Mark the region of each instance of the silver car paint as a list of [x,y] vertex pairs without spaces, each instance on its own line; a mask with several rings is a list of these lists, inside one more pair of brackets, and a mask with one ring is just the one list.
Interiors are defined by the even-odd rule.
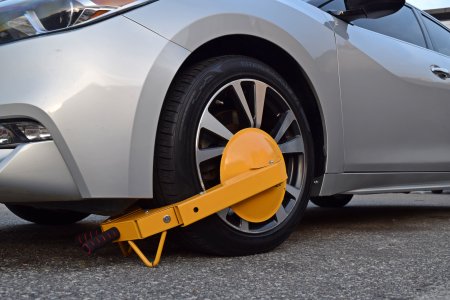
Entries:
[[2,152],[10,152],[7,157],[0,158],[0,185],[1,200],[4,202],[22,202],[24,197],[28,201],[64,201],[77,200],[81,197],[70,173],[58,149],[53,141],[45,141],[47,142],[33,143],[21,145],[13,150],[0,150],[0,157]]
[[[350,191],[365,192],[411,187],[418,187],[422,173],[398,174],[371,181],[377,174],[343,174],[344,170],[364,171],[364,166],[353,168],[352,163],[353,156],[343,156],[347,141],[344,136],[337,50],[333,28],[340,22],[328,14],[301,1],[291,0],[215,0],[163,0],[100,23],[76,30],[22,41],[0,47],[0,61],[3,70],[12,70],[0,73],[0,118],[31,117],[43,123],[54,136],[54,142],[69,170],[78,191],[67,191],[66,200],[81,198],[153,198],[153,152],[159,115],[165,96],[178,69],[193,51],[208,41],[221,36],[233,34],[254,35],[265,39],[281,47],[298,61],[308,76],[319,100],[325,128],[327,162],[321,195]],[[449,186],[448,176],[427,173],[434,179],[424,180],[421,187]],[[339,47],[348,47],[361,42],[361,38],[346,40],[338,36]],[[32,185],[19,201],[37,201],[31,195],[40,188]],[[66,169],[60,166],[54,173],[63,175]],[[361,95],[367,86],[354,87]],[[370,64],[374,64],[374,59],[368,59]],[[360,153],[363,157],[370,154]]]
[[164,0],[125,14],[130,18],[190,51],[194,51],[205,43],[221,36],[235,34],[250,35],[260,37],[279,46],[295,58],[308,76],[320,102],[319,104],[325,124],[326,145],[328,158],[326,168],[327,172],[338,173],[343,172],[343,144],[342,121],[341,115],[336,113],[341,110],[337,56],[336,47],[333,29],[334,21],[332,17],[318,9],[302,1],[290,0],[277,1],[269,0],[253,0],[249,1],[233,0],[221,0],[212,2],[208,0],[186,0],[181,2],[174,0]]
[[427,49],[384,35],[339,21],[336,28],[339,53],[341,86],[342,91],[345,151],[345,172],[387,172],[450,171],[450,141],[448,137],[450,132],[450,120],[448,116],[450,109],[450,81],[441,79],[431,72],[431,65],[450,66],[450,58]]
[[[143,163],[152,159],[151,153],[146,152],[145,157],[135,158],[134,146],[147,139],[153,142],[160,109],[165,93],[164,86],[168,87],[177,69],[177,58],[180,64],[188,54],[186,50],[176,45],[123,17],[117,17],[81,29],[22,41],[0,47],[0,63],[4,71],[0,73],[1,90],[0,97],[0,118],[27,117],[36,119],[49,129],[54,137],[54,141],[67,165],[82,198],[106,198],[151,197],[151,177],[146,178],[146,192],[131,188],[129,182],[140,175],[133,174],[134,168],[129,165],[138,161]],[[134,131],[139,100],[147,88],[155,92],[147,94],[148,100],[153,106],[145,112],[146,121],[141,119],[143,130]],[[38,187],[29,187],[29,198],[24,191],[15,191],[22,194],[21,201],[28,201]]]
[[[187,1],[179,2],[167,0],[158,2],[153,6],[131,12],[127,16],[193,52],[205,42],[223,35],[240,33],[259,36],[278,45],[294,57],[307,73],[318,96],[324,120],[326,141],[326,173],[323,178],[316,181],[320,186],[313,189],[313,193],[324,195],[348,192],[354,193],[391,192],[441,187],[445,188],[450,186],[450,173],[442,173],[450,170],[440,164],[439,173],[418,173],[418,171],[430,171],[423,165],[432,160],[426,151],[421,157],[416,155],[410,166],[402,165],[406,169],[388,167],[384,171],[404,171],[400,173],[378,173],[384,167],[373,169],[376,173],[357,173],[371,171],[372,166],[391,157],[390,153],[374,158],[375,162],[370,162],[370,150],[349,152],[367,159],[368,164],[360,168],[352,168],[351,157],[344,156],[344,150],[350,147],[360,137],[351,135],[355,131],[364,136],[365,131],[360,126],[366,122],[346,124],[344,131],[340,112],[343,108],[339,86],[334,84],[334,80],[340,76],[349,77],[358,77],[360,73],[351,73],[347,71],[359,63],[351,59],[352,42],[361,46],[361,37],[353,35],[345,41],[338,33],[337,38],[340,51],[350,53],[340,64],[341,74],[335,74],[334,58],[314,55],[327,39],[316,39],[317,36],[325,37],[324,30],[332,28],[340,32],[345,31],[347,24],[301,1],[257,1],[229,1],[225,3],[217,0],[213,6],[209,1]],[[440,86],[442,98],[438,102],[446,101],[444,107],[448,104],[448,84],[435,76],[425,67],[426,78],[433,82],[433,87]],[[357,27],[350,29],[369,33],[372,39],[368,45],[377,44],[381,49],[385,39],[392,43],[406,43]],[[362,85],[352,85],[341,92],[352,92],[364,96],[368,85],[376,89],[382,83],[374,82],[369,78],[363,77],[367,82]],[[439,56],[443,66],[450,65],[441,59],[449,59],[428,49],[408,45],[406,46],[418,48],[416,55]],[[441,128],[436,134],[440,139],[437,144],[449,142],[442,137],[448,136],[449,128]],[[376,55],[384,57],[384,63],[390,65],[389,56],[391,51],[377,51]],[[407,77],[413,73],[412,68],[405,67],[395,72]],[[366,63],[381,68],[375,59],[363,54]],[[416,139],[415,133],[407,130],[396,134],[404,134],[407,139]],[[442,163],[446,164],[450,163],[449,152],[441,152]],[[402,95],[395,86],[383,92],[392,95]],[[410,149],[398,144],[398,140],[394,140],[392,146],[406,151]],[[398,120],[393,119],[383,125],[397,127]],[[407,154],[405,151],[393,164],[398,166]],[[342,114],[358,117],[358,111],[342,112]],[[330,54],[337,50],[333,44],[328,44]],[[416,90],[428,84],[414,82]],[[380,77],[393,70],[378,70]],[[169,24],[164,23],[165,18],[179,21]],[[199,16],[205,10],[210,11],[210,16]],[[378,132],[369,142],[377,143]],[[417,111],[411,113],[411,119],[417,118]],[[449,122],[441,118],[439,123],[449,125]],[[185,22],[188,26],[178,26],[181,21]],[[236,14],[236,10],[242,11],[242,15]],[[349,140],[345,139],[346,133],[350,135]],[[425,107],[427,101],[420,100]],[[370,115],[368,121],[377,116]],[[336,77],[330,80],[328,74]],[[361,101],[369,101],[368,96]],[[353,174],[343,174],[348,170]],[[406,90],[402,93],[413,94]],[[351,82],[354,78],[346,78]],[[441,114],[449,110],[443,109]],[[384,103],[388,108],[390,103]],[[189,7],[200,8],[194,10]],[[349,100],[342,100],[348,104]],[[321,72],[315,73],[318,68]],[[429,86],[426,92],[430,93]],[[416,79],[421,80],[419,75]],[[400,61],[396,59],[393,63]]]

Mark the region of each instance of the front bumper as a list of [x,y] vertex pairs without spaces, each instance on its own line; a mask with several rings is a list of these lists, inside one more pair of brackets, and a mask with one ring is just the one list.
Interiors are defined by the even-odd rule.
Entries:
[[34,119],[48,129],[53,138],[53,142],[22,145],[12,152],[7,150],[0,152],[0,202],[32,202],[122,198],[131,199],[153,197],[153,150],[160,110],[169,86],[179,67],[190,53],[186,50],[121,15],[101,22],[78,29],[24,40],[0,46],[0,119]]
[[14,149],[0,149],[0,202],[8,203],[54,201],[61,201],[80,200],[81,196],[65,163],[53,141],[48,141],[44,142],[23,144]]

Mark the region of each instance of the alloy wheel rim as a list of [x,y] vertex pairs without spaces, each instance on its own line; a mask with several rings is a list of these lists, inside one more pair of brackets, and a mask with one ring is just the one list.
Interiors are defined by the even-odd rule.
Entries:
[[279,145],[285,159],[288,176],[286,191],[281,207],[273,217],[263,223],[252,223],[238,217],[230,207],[217,213],[221,220],[234,229],[243,233],[252,234],[264,233],[281,225],[294,211],[300,200],[304,186],[306,167],[304,140],[298,120],[287,102],[279,92],[272,86],[258,79],[239,79],[224,84],[209,100],[204,109],[197,128],[195,146],[197,172],[200,183],[204,190],[220,183],[220,159],[226,143],[237,132],[242,129],[252,127],[262,129],[271,135]]

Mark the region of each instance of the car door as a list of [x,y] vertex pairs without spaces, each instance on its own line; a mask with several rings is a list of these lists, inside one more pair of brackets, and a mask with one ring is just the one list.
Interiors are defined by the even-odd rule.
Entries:
[[[345,155],[344,172],[450,171],[450,80],[439,77],[438,70],[450,68],[449,56],[436,52],[427,36],[419,14],[413,7],[405,6],[395,14],[375,20],[358,20],[350,24],[336,18],[336,39],[338,50],[340,69],[341,91]],[[344,5],[342,0],[336,0],[321,9],[327,10],[339,8],[336,4]]]

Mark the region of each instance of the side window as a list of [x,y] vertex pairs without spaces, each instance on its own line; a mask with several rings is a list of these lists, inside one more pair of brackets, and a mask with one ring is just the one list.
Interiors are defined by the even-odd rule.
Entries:
[[426,48],[426,44],[424,36],[417,19],[411,8],[404,6],[403,8],[394,14],[377,19],[362,19],[354,21],[353,23],[358,26],[389,36]]
[[446,29],[432,20],[425,16],[424,15],[423,19],[428,31],[435,51],[450,56],[450,31]]
[[[361,19],[351,22],[355,25],[379,33],[426,48],[426,44],[424,36],[417,19],[411,8],[404,6],[403,8],[394,14],[377,19]],[[345,10],[345,5],[344,0],[333,0],[325,4],[320,8],[325,11],[336,10]]]

